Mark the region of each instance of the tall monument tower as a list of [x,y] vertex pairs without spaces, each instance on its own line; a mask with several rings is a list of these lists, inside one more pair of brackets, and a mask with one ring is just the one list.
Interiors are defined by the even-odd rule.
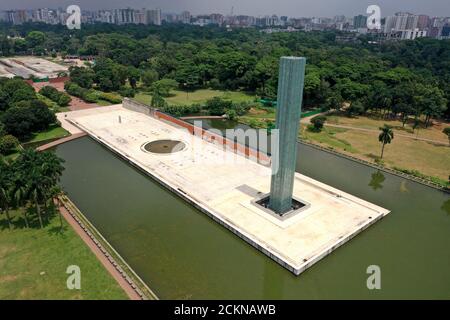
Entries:
[[280,61],[278,86],[276,120],[276,127],[278,130],[278,140],[276,144],[275,150],[272,150],[272,169],[271,186],[269,202],[269,208],[281,215],[291,210],[297,150],[297,140],[301,111],[305,72],[306,58],[300,57],[282,57]]

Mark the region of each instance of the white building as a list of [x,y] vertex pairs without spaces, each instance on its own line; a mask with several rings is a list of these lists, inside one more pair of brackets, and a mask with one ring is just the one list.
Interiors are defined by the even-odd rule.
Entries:
[[154,9],[152,10],[147,10],[146,21],[147,24],[160,25],[161,25],[161,9]]
[[413,30],[402,30],[401,33],[402,31],[401,39],[404,40],[413,40],[417,38],[426,37],[427,35],[427,31],[423,30],[420,30],[417,28]]
[[189,11],[183,11],[180,16],[180,21],[185,24],[189,24],[191,21],[191,15]]

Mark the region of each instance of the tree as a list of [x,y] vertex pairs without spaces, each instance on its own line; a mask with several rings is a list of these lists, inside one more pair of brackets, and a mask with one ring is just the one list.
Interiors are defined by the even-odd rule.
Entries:
[[[31,149],[27,149],[22,151],[14,162],[12,167],[15,173],[13,176],[13,193],[15,201],[18,206],[24,205],[28,201],[34,206],[39,222],[40,227],[43,227],[42,213],[47,212],[48,204],[54,194],[53,190],[58,183],[64,169],[63,165],[63,160],[58,157],[52,152],[41,152]],[[24,217],[26,220],[26,215],[24,211]]]
[[167,105],[167,103],[161,95],[157,92],[156,92],[152,95],[151,106],[155,108],[164,109]]
[[271,56],[266,56],[258,61],[253,72],[253,76],[255,77],[256,81],[261,87],[262,96],[265,97],[266,93],[266,89],[267,83],[270,79],[277,76],[278,64],[277,59]]
[[317,132],[321,132],[322,128],[323,130],[324,122],[325,124],[327,118],[325,116],[320,115],[313,117],[310,121],[313,125],[313,131]]
[[172,79],[163,79],[156,81],[152,84],[151,89],[153,93],[157,93],[162,96],[166,97],[170,95],[170,91],[177,88],[178,86],[178,82]]
[[214,98],[207,100],[206,104],[205,109],[208,110],[211,115],[216,115],[221,116],[225,114],[227,110],[232,109],[232,101],[223,99],[219,97],[214,97]]
[[26,43],[28,47],[28,48],[32,49],[32,51],[39,47],[43,45],[46,38],[46,34],[40,31],[30,31],[25,38]]
[[443,129],[443,133],[447,135],[449,142],[449,146],[450,144],[450,127],[447,127]]
[[50,201],[51,199],[52,206],[53,208],[56,202],[56,210],[57,210],[59,214],[58,214],[60,222],[60,226],[61,230],[63,227],[63,223],[62,214],[60,210],[61,204],[60,205],[60,200],[59,198],[63,193],[62,189],[57,184],[49,189],[49,194],[48,194]]
[[386,144],[390,144],[391,142],[394,138],[394,133],[391,126],[390,126],[386,124],[384,126],[379,128],[381,131],[381,132],[378,139],[382,144],[382,148],[380,160],[381,158],[382,160],[384,152],[384,148]]
[[141,76],[139,69],[133,67],[129,67],[128,70],[128,80],[130,85],[133,90],[136,90],[137,86],[137,82],[138,82]]
[[74,83],[75,83],[81,87],[86,89],[90,89],[92,86],[94,82],[95,74],[91,68],[74,66],[69,68],[70,76],[70,81]]
[[22,108],[14,107],[9,109],[4,113],[2,117],[2,121],[5,127],[6,131],[20,139],[25,139],[31,136],[33,125],[35,120],[32,113],[26,108]]
[[141,79],[143,83],[146,87],[150,87],[153,83],[159,79],[159,77],[158,73],[154,70],[148,70],[144,71],[141,77]]
[[12,228],[12,224],[11,219],[9,213],[9,209],[11,205],[11,172],[9,163],[0,158],[0,212],[5,213],[8,221],[8,225],[11,230]]
[[0,137],[0,154],[4,154],[5,155],[18,146],[19,142],[18,142],[17,138],[11,135],[5,135]]

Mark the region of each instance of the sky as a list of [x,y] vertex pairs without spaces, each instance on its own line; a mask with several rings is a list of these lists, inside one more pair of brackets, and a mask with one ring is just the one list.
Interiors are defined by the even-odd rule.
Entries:
[[255,16],[273,14],[295,17],[332,17],[336,15],[342,15],[351,16],[359,14],[365,14],[368,5],[376,4],[380,6],[382,16],[387,16],[399,11],[405,11],[417,14],[427,14],[431,16],[450,16],[450,0],[444,0],[320,0],[0,0],[0,10],[17,9],[27,9],[47,7],[49,8],[66,7],[71,4],[79,5],[82,10],[124,8],[128,7],[135,8],[160,8],[164,12],[179,13],[188,9],[192,14],[215,13],[229,14],[234,6],[234,14],[254,15]]

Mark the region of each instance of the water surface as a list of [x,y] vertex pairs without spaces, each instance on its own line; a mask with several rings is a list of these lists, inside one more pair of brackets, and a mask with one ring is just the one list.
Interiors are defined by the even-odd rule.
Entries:
[[[450,298],[450,196],[442,192],[304,145],[299,145],[297,170],[306,175],[389,209],[392,213],[300,275],[295,276],[203,214],[181,200],[89,138],[85,137],[59,146],[55,152],[66,161],[62,184],[73,201],[160,298],[265,299],[371,298]],[[379,265],[382,273],[382,290],[369,291],[366,286],[366,270],[369,265]]]

